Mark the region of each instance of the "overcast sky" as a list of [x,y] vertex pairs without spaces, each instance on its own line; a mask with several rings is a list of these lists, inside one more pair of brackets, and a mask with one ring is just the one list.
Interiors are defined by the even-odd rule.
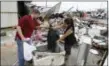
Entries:
[[[80,10],[88,11],[89,10],[94,10],[98,8],[107,8],[107,2],[62,2],[60,9],[59,13],[60,12],[66,11],[73,6],[72,12],[73,11],[74,11],[78,8]],[[39,6],[45,6],[46,4],[46,2],[32,2],[33,4],[37,4]],[[50,7],[51,7],[57,4],[59,2],[47,2],[47,6]]]

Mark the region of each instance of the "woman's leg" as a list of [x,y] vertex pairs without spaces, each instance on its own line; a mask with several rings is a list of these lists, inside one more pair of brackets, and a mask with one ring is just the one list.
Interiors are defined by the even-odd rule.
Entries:
[[65,45],[65,53],[66,51],[65,56],[68,57],[71,53],[71,47],[73,47],[69,45]]
[[23,46],[23,41],[18,39],[16,39],[17,43],[18,51],[18,58],[19,66],[24,66],[24,61],[25,63],[24,59]]
[[70,54],[71,54],[71,46],[67,45],[65,45],[65,50],[66,54],[65,52],[65,58],[64,62],[66,62],[61,66],[67,66]]

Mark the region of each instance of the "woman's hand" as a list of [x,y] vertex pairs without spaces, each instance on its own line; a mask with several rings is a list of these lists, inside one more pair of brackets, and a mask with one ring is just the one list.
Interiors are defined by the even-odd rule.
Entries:
[[61,40],[57,40],[56,43],[59,43],[60,41]]
[[55,42],[59,43],[64,43],[64,41],[60,39]]

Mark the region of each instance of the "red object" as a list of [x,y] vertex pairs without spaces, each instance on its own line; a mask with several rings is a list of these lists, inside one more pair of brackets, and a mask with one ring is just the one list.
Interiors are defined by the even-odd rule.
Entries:
[[84,17],[87,17],[87,13],[84,12]]
[[37,30],[36,36],[36,40],[42,40],[43,36],[42,38],[42,34],[40,30]]
[[[30,38],[32,34],[35,27],[41,25],[36,21],[38,20],[33,20],[31,16],[30,15],[27,15],[23,16],[23,17],[19,19],[18,24],[21,28],[23,34],[25,38]],[[22,39],[21,38],[17,32],[16,34],[16,38]]]

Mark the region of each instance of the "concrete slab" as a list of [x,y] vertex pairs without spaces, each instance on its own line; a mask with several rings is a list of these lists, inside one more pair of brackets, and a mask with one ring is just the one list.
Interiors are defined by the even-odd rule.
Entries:
[[[76,65],[77,60],[78,56],[79,48],[74,48],[73,46],[71,53],[70,57],[69,55],[69,60],[67,62],[67,66],[72,66]],[[89,52],[88,58],[87,59],[86,66],[98,66],[97,62],[100,60],[101,56],[93,54]]]

